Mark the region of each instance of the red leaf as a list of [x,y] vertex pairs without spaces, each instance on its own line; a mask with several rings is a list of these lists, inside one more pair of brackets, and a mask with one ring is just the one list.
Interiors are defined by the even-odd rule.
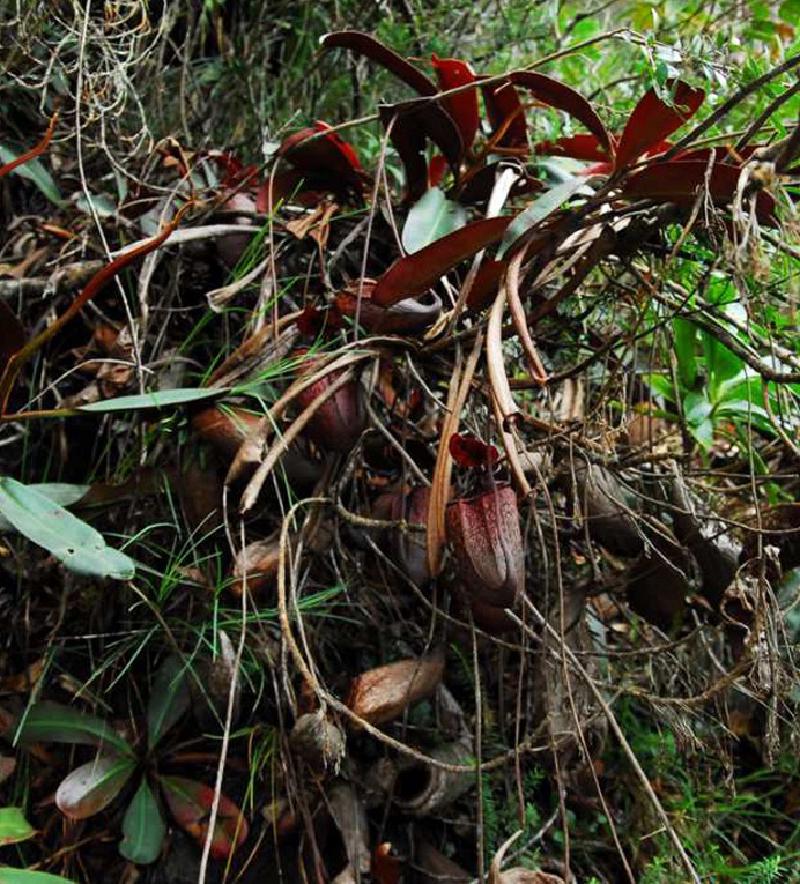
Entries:
[[498,147],[527,147],[528,143],[525,113],[517,91],[511,83],[507,81],[499,84],[481,87],[487,113],[494,135],[507,123],[506,129],[497,142]]
[[392,852],[392,846],[390,842],[385,842],[376,847],[371,858],[370,873],[376,884],[399,884],[401,872],[400,860]]
[[406,298],[421,294],[434,284],[442,276],[462,261],[501,239],[512,219],[511,215],[476,221],[434,242],[417,252],[395,261],[378,281],[372,294],[372,303],[388,306]]
[[428,168],[425,155],[426,139],[432,140],[454,169],[458,167],[464,148],[460,133],[453,119],[439,104],[423,99],[414,99],[409,101],[390,105],[382,105],[379,109],[380,119],[386,128],[394,118],[390,138],[403,163],[406,174],[406,200],[415,201],[427,190]]
[[[479,115],[476,89],[471,89],[445,99],[445,106],[458,127],[462,138],[464,149],[468,150],[474,142],[479,126]],[[466,62],[456,59],[440,59],[435,53],[430,57],[437,76],[438,85],[441,90],[447,90],[477,82],[475,74]]]
[[[209,828],[209,817],[214,799],[214,789],[202,783],[182,777],[162,777],[160,780],[165,800],[176,822],[200,844],[204,844]],[[248,825],[237,805],[224,795],[220,795],[216,821],[211,848],[211,855],[217,859],[225,860],[246,840],[248,833]]]
[[333,331],[342,328],[342,315],[337,305],[333,304],[326,312],[313,305],[306,306],[296,321],[296,325],[301,334],[316,338],[324,330]]
[[609,154],[601,145],[594,134],[579,134],[574,136],[560,138],[554,141],[544,142],[534,145],[534,153],[556,156],[561,156],[588,161],[603,162],[609,160]]
[[[630,164],[680,127],[687,120],[694,115],[703,101],[705,93],[702,89],[695,89],[683,81],[678,81],[674,85],[673,107],[668,105],[652,89],[648,90],[638,103],[627,122],[616,151],[616,168],[621,169]],[[674,83],[669,83],[670,89]]]
[[[622,195],[626,197],[644,198],[684,204],[692,204],[699,188],[704,186],[707,167],[707,161],[680,160],[663,163],[656,163],[632,175],[623,184]],[[720,206],[729,204],[733,199],[742,168],[731,164],[717,163],[712,167],[709,183],[709,191],[713,204]],[[768,222],[774,219],[775,200],[768,193],[762,192],[757,195],[756,207],[760,220]]]
[[[331,183],[333,189],[350,188],[360,190],[362,180],[362,169],[358,158],[352,147],[345,141],[323,121],[316,121],[313,126],[304,129],[288,137],[281,145],[280,153],[297,170]],[[310,137],[326,131],[324,136],[308,141]]]
[[590,132],[595,135],[600,145],[609,154],[613,152],[612,142],[608,132],[589,101],[578,92],[558,81],[541,74],[529,71],[518,71],[511,74],[510,78],[513,83],[530,91],[536,99],[547,105],[563,111],[583,123]]
[[328,33],[321,38],[320,45],[325,49],[339,47],[344,48],[366,57],[382,66],[408,85],[420,95],[435,95],[438,91],[435,84],[423,72],[372,36],[355,30],[348,30]]
[[447,167],[447,162],[445,157],[440,154],[436,154],[431,159],[428,166],[428,187],[435,187],[439,185],[442,180]]
[[453,434],[450,439],[449,444],[450,453],[454,460],[459,466],[472,469],[483,468],[494,465],[500,459],[496,447],[485,443],[473,436],[464,434]]
[[485,308],[496,297],[499,282],[507,262],[485,259],[479,268],[474,280],[466,301],[467,307],[474,312],[478,312]]

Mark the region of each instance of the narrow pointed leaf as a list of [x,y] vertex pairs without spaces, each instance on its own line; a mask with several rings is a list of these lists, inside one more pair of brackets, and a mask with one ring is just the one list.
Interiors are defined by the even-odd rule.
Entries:
[[[208,833],[208,821],[214,798],[214,789],[202,783],[182,777],[162,777],[160,781],[167,804],[177,823],[202,845]],[[248,832],[248,825],[236,804],[222,794],[219,800],[217,818],[211,846],[211,855],[218,859],[226,859],[246,839]]]
[[32,706],[24,716],[18,732],[19,740],[26,743],[39,742],[51,742],[93,745],[118,752],[129,757],[134,757],[133,749],[107,722],[93,715],[49,701],[43,701]]
[[226,391],[219,388],[179,388],[140,394],[126,395],[81,406],[78,410],[85,413],[106,413],[118,411],[149,409],[159,409],[197,401],[218,396]]
[[430,187],[410,210],[402,233],[402,243],[407,252],[411,254],[464,226],[467,219],[467,212],[462,206],[447,199],[443,191],[436,187]]
[[503,133],[496,143],[500,147],[528,147],[526,119],[523,106],[520,100],[518,92],[511,82],[507,81],[499,84],[481,86],[485,106],[492,130],[493,136],[502,129]]
[[166,831],[166,825],[157,801],[146,779],[144,777],[124,816],[122,827],[124,837],[119,846],[120,854],[130,861],[139,864],[148,864],[153,862],[159,857]]
[[72,819],[87,819],[102,810],[117,796],[136,769],[136,761],[128,757],[99,756],[93,760],[75,769],[61,782],[56,793],[56,803],[60,811],[66,816]]
[[305,128],[287,138],[282,144],[279,152],[298,171],[312,177],[308,180],[313,184],[318,181],[323,184],[329,179],[332,187],[358,189],[362,179],[362,168],[357,155],[354,150],[328,123],[317,120],[312,127]]
[[[479,117],[477,87],[446,98],[445,106],[459,129],[465,151],[471,147],[475,139],[479,126]],[[434,53],[431,57],[440,90],[449,90],[464,85],[476,83],[476,77],[469,64],[458,59],[447,58],[441,59]]]
[[642,97],[627,122],[616,151],[616,168],[621,169],[633,162],[676,130],[687,120],[693,116],[703,102],[705,94],[702,89],[695,89],[682,80],[674,84],[673,106],[668,105],[651,89]]
[[[59,190],[51,174],[39,159],[31,159],[16,167],[16,174],[28,180],[51,202],[56,205],[61,205],[62,199]],[[19,157],[5,145],[0,144],[0,162],[10,165],[16,161]]]
[[576,177],[554,187],[547,191],[531,203],[524,211],[517,215],[509,226],[497,251],[497,259],[501,259],[506,252],[518,238],[547,217],[582,188],[586,188],[586,184],[583,178]]
[[406,102],[379,106],[379,116],[385,127],[392,125],[390,138],[402,161],[406,175],[407,200],[419,199],[427,187],[428,167],[425,151],[428,138],[436,145],[452,168],[457,171],[460,159],[463,154],[463,143],[458,128],[446,110],[438,104],[424,99],[414,99]]
[[147,714],[148,724],[148,744],[151,749],[155,747],[160,739],[184,714],[188,710],[191,699],[184,666],[178,657],[172,656],[166,659],[156,674],[149,698]]
[[499,240],[513,219],[509,216],[476,221],[442,238],[413,254],[397,260],[379,279],[372,294],[372,301],[382,306],[389,306],[405,298],[420,294],[435,284],[437,280],[462,261]]
[[609,157],[607,150],[603,148],[595,135],[582,133],[574,136],[560,138],[553,141],[544,142],[534,145],[534,153],[543,155],[562,156],[582,160],[600,162],[608,161]]
[[609,134],[589,101],[575,90],[558,81],[544,75],[529,71],[517,71],[510,75],[511,81],[516,85],[526,89],[540,102],[566,113],[583,123],[590,132],[596,136],[601,147],[609,153],[613,153],[613,145]]
[[319,40],[323,49],[343,48],[368,58],[386,69],[421,95],[434,95],[437,91],[436,85],[420,70],[371,35],[355,30],[345,30],[326,34]]
[[60,559],[66,567],[78,573],[128,580],[134,576],[135,564],[127,555],[106,545],[104,538],[90,525],[76,517],[40,492],[9,477],[0,477],[0,514],[19,532]]
[[[622,195],[629,198],[645,198],[690,205],[696,197],[699,188],[705,186],[707,162],[691,160],[679,160],[663,163],[655,163],[630,176],[623,184]],[[730,204],[735,194],[741,171],[740,167],[724,163],[716,163],[712,168],[708,183],[711,200],[717,207]],[[759,219],[765,223],[774,222],[775,201],[768,193],[762,192],[756,195],[756,206]]]
[[27,840],[34,836],[36,831],[28,822],[20,808],[10,807],[1,807],[0,812],[0,847]]

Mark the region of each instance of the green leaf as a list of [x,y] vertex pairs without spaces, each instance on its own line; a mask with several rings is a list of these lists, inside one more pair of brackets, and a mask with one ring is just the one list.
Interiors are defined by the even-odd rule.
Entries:
[[107,722],[93,715],[51,701],[44,701],[31,706],[23,718],[18,731],[18,739],[27,743],[36,742],[52,742],[94,745],[114,750],[123,755],[133,758],[135,754],[132,748],[123,738],[119,736]]
[[672,378],[666,374],[652,372],[644,374],[644,378],[646,382],[656,394],[661,396],[669,402],[676,402],[675,389]]
[[0,869],[0,884],[74,884],[69,878],[63,878],[59,875],[52,875],[48,872],[33,872],[26,869],[11,869],[6,867]]
[[438,239],[464,226],[467,220],[466,210],[457,203],[447,199],[443,191],[437,187],[430,187],[410,210],[402,234],[402,243],[408,254],[416,252]]
[[124,816],[122,827],[124,837],[119,846],[120,854],[131,862],[141,864],[153,863],[159,856],[166,832],[166,826],[159,806],[147,780],[143,779]]
[[[85,496],[91,486],[63,483],[34,483],[26,487],[34,489],[56,503],[65,507],[77,502]],[[0,514],[0,532],[13,531],[13,525]]]
[[697,361],[695,348],[697,336],[697,329],[694,324],[686,320],[678,318],[673,321],[673,336],[679,377],[681,384],[685,389],[690,390],[694,387],[697,375]]
[[99,756],[93,760],[73,770],[60,784],[56,793],[56,803],[60,811],[70,819],[85,819],[94,815],[105,808],[120,792],[131,776],[136,768],[137,762],[129,757]]
[[712,418],[713,406],[704,393],[697,393],[691,392],[686,395],[683,401],[684,414],[687,426],[690,432],[705,450],[709,449],[713,443],[714,427]]
[[580,177],[575,177],[553,187],[535,200],[513,220],[507,229],[496,254],[498,260],[502,258],[505,253],[518,238],[557,209],[574,194],[582,189],[588,190],[585,179]]
[[154,748],[162,736],[179,720],[189,707],[191,698],[186,680],[185,667],[177,657],[171,656],[166,659],[156,674],[151,692],[147,711],[149,748]]
[[[14,169],[13,174],[17,174],[33,183],[46,198],[56,205],[60,205],[62,201],[61,195],[51,175],[39,159],[35,158]],[[0,163],[5,164],[17,159],[19,155],[0,143]]]
[[33,836],[36,830],[27,822],[21,809],[13,807],[1,807],[0,812],[0,847],[27,840]]
[[36,489],[18,482],[10,477],[0,477],[0,513],[15,529],[33,542],[43,547],[60,559],[66,567],[78,573],[95,575],[125,580],[131,579],[135,571],[135,564],[126,554],[106,546],[104,537],[91,526],[73,515]]
[[72,880],[55,875],[38,871],[33,871],[22,869],[16,869],[8,867],[0,867],[0,884],[73,884]]
[[220,388],[185,388],[160,391],[149,393],[128,395],[80,406],[77,410],[86,413],[104,413],[125,410],[164,408],[180,404],[193,402],[222,395],[227,391]]

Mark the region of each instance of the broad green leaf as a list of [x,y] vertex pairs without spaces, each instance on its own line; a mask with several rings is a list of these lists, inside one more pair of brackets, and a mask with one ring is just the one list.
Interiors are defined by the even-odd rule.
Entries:
[[588,190],[585,179],[579,177],[575,177],[553,187],[535,200],[511,222],[505,233],[497,252],[497,260],[501,259],[505,253],[518,238],[557,209],[574,194],[582,189]]
[[129,757],[99,756],[93,760],[73,770],[60,784],[56,793],[56,803],[60,811],[66,816],[72,819],[85,819],[94,815],[106,807],[120,792],[135,770],[137,762]]
[[[35,483],[27,486],[34,489],[61,506],[67,507],[83,498],[92,486],[63,483]],[[13,526],[0,514],[0,532],[13,531]]]
[[31,706],[24,716],[18,731],[18,739],[27,743],[36,742],[52,742],[94,745],[115,751],[131,758],[135,757],[134,750],[107,722],[93,715],[51,701],[44,701]]
[[124,816],[122,827],[124,837],[119,846],[119,850],[123,857],[136,864],[148,864],[154,862],[159,856],[166,832],[166,826],[159,806],[147,781],[144,777]]
[[181,388],[154,392],[150,393],[122,396],[81,406],[76,410],[87,413],[104,413],[125,410],[163,408],[219,396],[226,391],[219,388]]
[[20,808],[12,807],[1,807],[0,812],[0,847],[27,840],[33,836],[36,830],[27,822]]
[[0,884],[74,884],[71,880],[59,876],[44,872],[6,867],[0,867]]
[[697,337],[697,329],[694,324],[686,320],[678,318],[673,321],[673,336],[679,377],[681,384],[686,390],[690,390],[694,387],[697,375],[696,341]]
[[466,210],[457,203],[447,199],[443,191],[437,187],[430,187],[409,211],[402,233],[402,244],[408,253],[416,252],[438,239],[464,226],[467,220]]
[[166,659],[155,676],[149,699],[147,714],[148,724],[148,744],[151,749],[155,747],[162,736],[179,720],[189,707],[191,698],[186,680],[186,672],[183,664],[175,655]]
[[684,414],[687,426],[690,432],[703,448],[708,450],[713,443],[714,427],[712,417],[713,405],[704,394],[691,392],[686,395],[683,401]]
[[[51,175],[39,158],[35,158],[16,168],[12,174],[17,174],[33,183],[46,198],[56,205],[60,205],[62,201],[61,195]],[[0,161],[4,164],[15,160],[19,155],[0,143]]]
[[669,402],[674,402],[676,398],[675,393],[675,386],[672,379],[669,375],[653,372],[644,374],[644,378],[655,394],[662,396]]
[[106,545],[104,537],[91,526],[73,515],[38,490],[8,477],[0,477],[0,514],[20,533],[33,542],[45,548],[63,562],[66,567],[78,573],[89,574],[126,580],[133,577],[136,565],[127,555]]

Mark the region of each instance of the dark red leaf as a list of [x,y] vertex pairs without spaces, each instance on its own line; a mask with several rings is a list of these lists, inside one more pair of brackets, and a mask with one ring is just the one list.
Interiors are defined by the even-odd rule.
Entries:
[[489,467],[497,463],[499,456],[497,449],[494,445],[488,445],[474,436],[463,434],[452,434],[449,443],[449,449],[454,461],[461,467],[473,469]]
[[[204,844],[209,828],[209,818],[214,799],[214,789],[202,783],[182,777],[162,777],[160,781],[165,799],[171,813],[177,822],[184,830],[195,838],[200,845]],[[237,805],[224,795],[220,795],[215,828],[211,845],[211,855],[217,859],[225,860],[244,842],[248,834],[248,825]]]
[[513,83],[530,91],[535,98],[544,104],[563,111],[583,123],[590,132],[595,135],[600,145],[609,154],[613,152],[611,137],[589,101],[575,90],[558,81],[544,75],[529,71],[518,71],[511,74],[510,78]]
[[[632,175],[623,184],[622,195],[629,198],[644,198],[684,204],[692,204],[699,188],[704,186],[708,162],[695,160],[680,160],[663,163],[656,163]],[[732,164],[716,163],[712,168],[709,180],[709,191],[713,204],[720,206],[727,205],[732,201],[738,184],[741,168]],[[768,193],[762,192],[757,195],[756,205],[759,218],[762,222],[774,221],[775,200]]]
[[[468,150],[474,142],[479,126],[479,117],[477,89],[471,89],[445,99],[445,106],[458,127],[462,138],[464,150]],[[440,90],[447,90],[477,82],[475,74],[466,62],[453,58],[441,59],[434,52],[431,57]]]
[[441,300],[434,292],[426,293],[419,297],[404,299],[386,308],[373,303],[372,298],[375,282],[365,280],[361,293],[360,306],[358,299],[358,282],[336,295],[335,304],[341,315],[355,318],[358,312],[358,322],[370,333],[396,334],[413,334],[421,332],[433,324],[441,312],[442,308]]
[[401,872],[400,860],[392,852],[392,845],[388,841],[376,846],[371,859],[370,872],[375,884],[399,884]]
[[244,182],[256,183],[255,179],[259,168],[253,164],[244,165],[236,156],[229,152],[209,151],[208,158],[222,171],[223,175],[221,182],[223,186],[232,188],[237,187]]
[[409,297],[421,294],[436,283],[438,279],[462,261],[501,239],[512,219],[511,215],[476,221],[434,242],[415,253],[396,260],[378,281],[372,294],[372,302],[384,306],[389,306]]
[[447,168],[447,161],[445,157],[440,154],[436,154],[431,159],[428,166],[428,187],[435,187],[440,184]]
[[554,141],[544,142],[534,145],[533,151],[537,154],[568,157],[581,160],[600,162],[609,161],[609,154],[600,144],[595,135],[591,134],[579,134],[574,136],[560,138]]
[[[361,165],[355,151],[324,121],[316,121],[313,126],[304,129],[288,137],[281,145],[280,152],[293,167],[304,174],[312,176],[312,181],[319,179],[330,184],[332,189],[353,189],[360,190],[363,176]],[[312,136],[321,133],[327,133],[322,136],[309,140]]]
[[524,110],[517,91],[511,83],[507,81],[503,83],[481,87],[488,118],[494,135],[505,126],[505,130],[497,142],[498,147],[528,147],[526,120]]
[[506,261],[498,261],[490,259],[484,259],[476,275],[466,301],[467,307],[474,312],[478,312],[487,307],[496,296],[500,279],[507,263]]
[[324,330],[334,331],[342,327],[342,315],[337,305],[335,304],[326,311],[321,310],[314,305],[307,305],[295,322],[301,334],[315,338]]
[[460,133],[455,123],[446,110],[436,103],[423,99],[416,99],[391,105],[383,105],[378,109],[381,120],[386,127],[393,121],[390,138],[403,163],[406,174],[406,199],[413,202],[427,190],[428,170],[425,149],[428,138],[434,142],[451,166],[456,170],[464,150]]
[[438,91],[435,84],[423,72],[372,36],[355,30],[347,30],[328,33],[321,38],[320,43],[323,49],[344,48],[366,57],[385,68],[421,95],[435,95]]
[[616,168],[621,169],[633,162],[676,130],[687,120],[692,117],[703,102],[705,93],[702,89],[695,89],[683,81],[667,84],[674,92],[672,106],[666,104],[653,89],[648,90],[640,100],[628,120],[616,150]]

